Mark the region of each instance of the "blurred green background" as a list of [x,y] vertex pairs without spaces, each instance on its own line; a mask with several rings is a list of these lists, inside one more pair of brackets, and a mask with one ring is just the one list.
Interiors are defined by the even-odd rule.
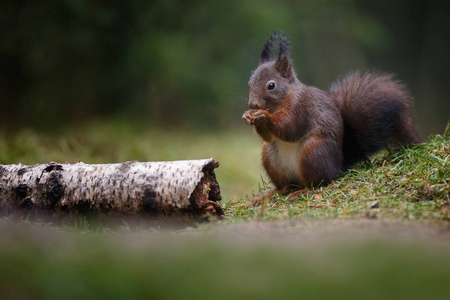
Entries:
[[417,118],[422,135],[442,132],[450,116],[449,85],[450,71],[450,22],[445,9],[446,1],[433,0],[392,0],[370,1],[361,0],[245,1],[183,1],[165,0],[143,1],[134,0],[118,1],[58,0],[26,1],[5,0],[0,3],[0,108],[1,128],[7,131],[25,127],[50,131],[100,118],[119,118],[136,122],[141,126],[162,128],[173,127],[230,129],[245,127],[239,118],[246,107],[247,83],[250,74],[257,64],[262,44],[267,36],[277,28],[283,29],[292,40],[294,61],[298,75],[303,82],[326,89],[338,75],[354,69],[378,69],[397,74],[409,87],[416,98]]
[[128,160],[144,161],[213,158],[222,163],[217,173],[225,199],[240,198],[256,189],[264,173],[260,165],[260,138],[240,119],[247,106],[247,83],[252,70],[256,68],[263,42],[275,30],[281,27],[291,39],[293,49],[292,54],[298,76],[304,83],[326,89],[337,76],[355,69],[369,70],[374,68],[394,73],[408,85],[416,99],[416,116],[421,134],[442,133],[450,116],[450,84],[450,22],[442,1],[409,0],[353,1],[349,0],[257,1],[177,1],[171,0],[137,1],[50,0],[34,1],[3,0],[0,4],[0,164],[21,162],[27,164],[44,163],[49,161],[99,163],[120,162]]

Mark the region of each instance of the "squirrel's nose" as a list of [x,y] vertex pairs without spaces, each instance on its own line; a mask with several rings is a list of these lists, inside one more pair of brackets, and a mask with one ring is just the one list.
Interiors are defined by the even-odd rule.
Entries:
[[258,109],[258,106],[257,105],[253,103],[249,103],[250,110],[251,109]]
[[253,101],[251,100],[250,99],[249,104],[250,109],[259,109],[261,108],[257,101]]

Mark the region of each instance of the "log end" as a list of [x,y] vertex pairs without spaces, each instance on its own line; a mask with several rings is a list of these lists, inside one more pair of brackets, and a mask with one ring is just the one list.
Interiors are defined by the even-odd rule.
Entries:
[[220,192],[220,188],[215,175],[214,169],[219,167],[220,163],[210,159],[210,161],[202,168],[203,176],[191,195],[189,201],[190,201],[189,210],[197,214],[203,214],[208,213],[217,216],[222,217],[224,214],[223,210],[218,201],[222,200]]

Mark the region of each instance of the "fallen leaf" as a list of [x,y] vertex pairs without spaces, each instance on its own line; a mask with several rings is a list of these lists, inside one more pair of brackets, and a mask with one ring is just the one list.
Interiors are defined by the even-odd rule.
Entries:
[[305,189],[301,189],[303,190],[299,190],[289,194],[286,199],[287,201],[291,201],[295,200],[299,198],[301,198],[302,195],[307,193],[307,190]]

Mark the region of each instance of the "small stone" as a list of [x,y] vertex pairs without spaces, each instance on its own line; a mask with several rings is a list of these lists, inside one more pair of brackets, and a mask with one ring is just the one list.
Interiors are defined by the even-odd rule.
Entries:
[[380,207],[378,206],[380,206],[378,201],[373,201],[370,206],[371,209],[378,208]]

